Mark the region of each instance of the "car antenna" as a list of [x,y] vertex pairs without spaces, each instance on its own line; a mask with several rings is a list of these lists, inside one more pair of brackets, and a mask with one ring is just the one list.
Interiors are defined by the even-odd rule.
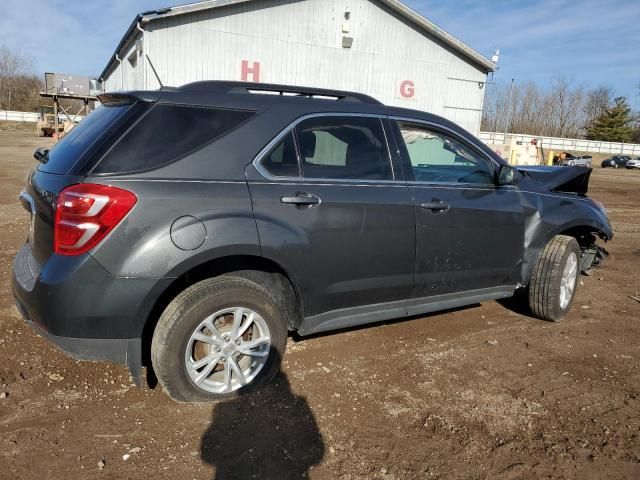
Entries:
[[164,87],[164,86],[153,64],[148,55],[148,54],[145,53],[145,56],[150,65],[153,72],[159,84],[161,89]]

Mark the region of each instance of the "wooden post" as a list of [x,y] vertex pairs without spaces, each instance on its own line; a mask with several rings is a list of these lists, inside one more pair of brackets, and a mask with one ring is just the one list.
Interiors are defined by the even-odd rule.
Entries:
[[55,96],[53,97],[54,103],[54,132],[56,141],[59,137],[59,133],[58,112],[58,98],[59,97]]

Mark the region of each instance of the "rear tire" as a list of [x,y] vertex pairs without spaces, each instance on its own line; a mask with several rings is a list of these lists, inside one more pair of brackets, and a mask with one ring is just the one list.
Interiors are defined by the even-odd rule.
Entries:
[[178,402],[203,402],[227,399],[259,389],[272,380],[279,370],[282,357],[285,351],[287,339],[287,329],[283,314],[274,298],[264,287],[250,280],[230,274],[199,282],[186,289],[173,300],[162,314],[154,331],[151,350],[152,365],[159,382],[169,397]]
[[535,266],[528,290],[528,298],[530,309],[535,316],[541,319],[557,322],[562,320],[570,310],[573,302],[580,273],[580,249],[578,243],[573,237],[558,235],[548,243]]

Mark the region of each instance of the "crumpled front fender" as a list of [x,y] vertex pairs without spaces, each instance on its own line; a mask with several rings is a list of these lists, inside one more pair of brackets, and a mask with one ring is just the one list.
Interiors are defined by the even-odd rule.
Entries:
[[613,232],[606,213],[602,210],[589,198],[557,194],[546,194],[521,191],[521,202],[523,209],[524,233],[524,256],[520,281],[522,285],[527,285],[534,266],[548,242],[557,235],[586,227],[593,233],[606,241],[613,237]]

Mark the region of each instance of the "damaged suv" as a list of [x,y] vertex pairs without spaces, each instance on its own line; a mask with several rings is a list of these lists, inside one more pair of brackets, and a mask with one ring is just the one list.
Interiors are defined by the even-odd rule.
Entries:
[[139,385],[143,366],[152,367],[163,389],[177,401],[205,401],[223,398],[259,388],[273,378],[279,368],[289,331],[303,335],[421,314],[524,293],[533,315],[552,322],[563,319],[571,307],[581,272],[587,272],[606,255],[595,241],[613,238],[605,207],[585,195],[591,170],[584,167],[512,167],[462,128],[436,115],[386,106],[367,96],[349,92],[233,82],[198,82],[178,88],[101,95],[101,106],[51,149],[35,151],[38,163],[19,198],[32,217],[27,243],[17,252],[13,273],[13,291],[19,310],[34,329],[77,359],[125,362]]

